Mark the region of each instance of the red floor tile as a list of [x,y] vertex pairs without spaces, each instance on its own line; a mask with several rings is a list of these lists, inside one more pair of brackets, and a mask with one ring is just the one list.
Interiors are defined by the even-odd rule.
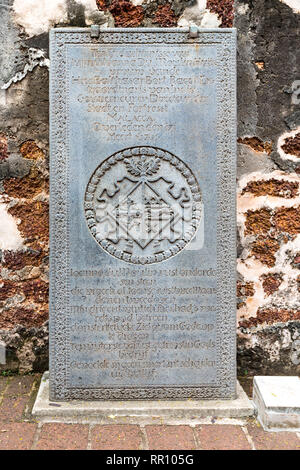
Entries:
[[255,424],[247,427],[249,433],[252,439],[257,450],[300,450],[300,440],[295,433],[291,432],[265,432],[261,426]]
[[145,426],[150,450],[192,450],[196,449],[196,445],[193,432],[193,429],[189,426],[176,425],[176,426],[159,425],[157,426]]

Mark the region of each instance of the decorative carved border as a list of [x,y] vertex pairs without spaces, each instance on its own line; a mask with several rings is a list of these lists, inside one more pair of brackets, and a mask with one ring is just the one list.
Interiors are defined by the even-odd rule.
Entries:
[[[201,30],[197,39],[189,39],[187,28],[161,29],[107,29],[101,32],[99,38],[91,38],[89,28],[63,28],[52,30],[50,40],[51,68],[50,75],[50,154],[50,171],[51,175],[50,190],[50,252],[50,399],[55,400],[79,399],[83,400],[104,399],[139,399],[220,398],[227,399],[234,398],[236,394],[236,294],[235,290],[236,254],[235,205],[236,178],[235,173],[236,148],[236,34],[234,29]],[[150,43],[187,44],[191,43],[214,44],[218,47],[218,57],[217,62],[219,75],[217,92],[218,98],[217,148],[218,202],[217,239],[217,262],[218,270],[217,279],[218,293],[217,335],[219,356],[217,385],[169,387],[110,387],[94,389],[66,387],[67,364],[68,280],[69,256],[68,229],[68,188],[67,107],[67,81],[66,44],[79,44],[120,43]]]

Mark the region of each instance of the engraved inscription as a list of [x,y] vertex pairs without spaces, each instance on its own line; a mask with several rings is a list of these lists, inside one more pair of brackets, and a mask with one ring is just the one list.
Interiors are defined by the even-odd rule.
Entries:
[[162,261],[179,253],[194,236],[200,224],[202,207],[200,189],[195,177],[187,165],[169,152],[153,147],[133,147],[116,153],[102,163],[93,174],[88,184],[85,197],[85,213],[89,229],[102,248],[113,256],[128,262],[139,264],[148,264]]

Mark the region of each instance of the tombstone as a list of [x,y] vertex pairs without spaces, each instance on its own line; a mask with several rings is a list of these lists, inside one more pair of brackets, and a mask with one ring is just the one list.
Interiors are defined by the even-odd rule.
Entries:
[[51,195],[50,214],[51,236],[50,277],[50,399],[55,400],[109,400],[203,398],[234,399],[236,394],[236,301],[235,290],[236,250],[235,225],[236,99],[235,30],[159,29],[92,29],[54,29],[51,33]]

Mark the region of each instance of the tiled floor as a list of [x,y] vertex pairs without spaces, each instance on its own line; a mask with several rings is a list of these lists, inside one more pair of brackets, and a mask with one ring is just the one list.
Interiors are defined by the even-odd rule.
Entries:
[[30,412],[39,385],[40,375],[33,375],[29,376],[22,376],[0,377],[0,449],[18,449],[22,450],[37,449],[66,449],[131,450],[145,449],[154,450],[253,450],[257,449],[276,450],[300,450],[300,434],[290,432],[270,433],[264,432],[257,422],[252,420],[244,425],[218,424],[209,424],[192,426],[186,425],[148,425],[144,426],[121,424],[99,425],[52,423],[37,423],[32,418]]

